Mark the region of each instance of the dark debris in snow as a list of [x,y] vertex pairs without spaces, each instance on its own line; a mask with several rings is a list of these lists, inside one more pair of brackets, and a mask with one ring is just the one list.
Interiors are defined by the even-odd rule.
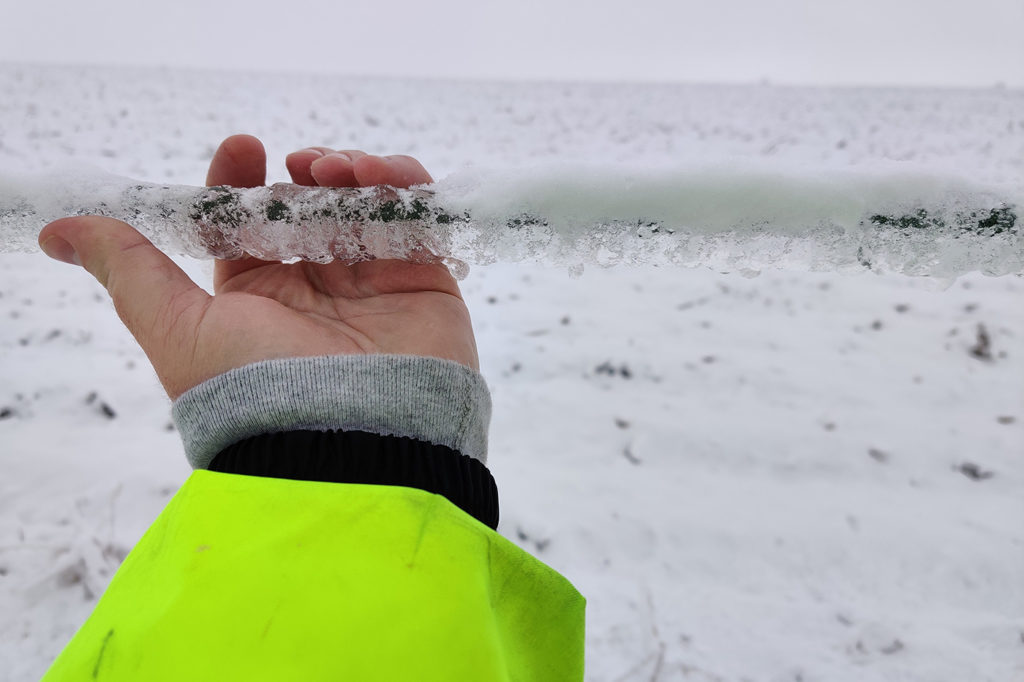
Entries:
[[955,470],[973,480],[978,481],[991,478],[995,475],[992,471],[983,469],[977,464],[969,462],[965,462],[955,467]]

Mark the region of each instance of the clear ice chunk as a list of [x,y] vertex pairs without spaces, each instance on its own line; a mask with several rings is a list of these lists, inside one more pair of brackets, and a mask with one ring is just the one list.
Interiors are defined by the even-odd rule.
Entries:
[[723,165],[657,172],[569,168],[498,172],[465,171],[433,184],[404,189],[383,186],[364,188],[315,188],[284,184],[245,189],[152,184],[91,172],[34,178],[0,177],[0,251],[35,250],[37,234],[47,222],[69,215],[104,215],[127,221],[167,253],[230,259],[248,254],[262,259],[355,262],[383,258],[446,264],[457,278],[464,278],[471,264],[530,261],[580,270],[584,265],[647,264],[709,267],[721,271],[755,272],[770,267],[806,270],[869,270],[949,278],[975,270],[992,275],[1024,274],[1024,227],[1020,221],[1021,188],[982,187],[959,178],[888,169],[857,172],[846,170],[797,171]]

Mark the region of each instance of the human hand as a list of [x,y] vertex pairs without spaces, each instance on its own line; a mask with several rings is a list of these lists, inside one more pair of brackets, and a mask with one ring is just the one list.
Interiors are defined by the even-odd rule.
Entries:
[[[119,316],[146,353],[171,400],[208,378],[253,362],[284,357],[380,353],[418,355],[453,360],[477,370],[479,365],[469,314],[453,276],[440,264],[416,264],[395,260],[376,260],[351,265],[265,262],[253,258],[215,262],[213,297],[200,288],[169,258],[129,225],[115,219],[88,216],[61,219],[47,225],[39,235],[40,246],[51,258],[84,266],[109,292]],[[338,155],[322,147],[289,154],[286,164],[294,183],[305,185],[352,187],[382,184],[404,187],[433,181],[417,160],[407,156],[379,157],[353,151]],[[264,184],[267,158],[262,144],[254,137],[239,135],[224,140],[211,162],[206,184],[250,187]]]

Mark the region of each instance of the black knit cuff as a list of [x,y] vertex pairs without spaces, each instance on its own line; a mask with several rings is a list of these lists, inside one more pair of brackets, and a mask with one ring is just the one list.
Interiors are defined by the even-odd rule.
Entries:
[[227,447],[214,457],[208,468],[219,472],[313,481],[407,486],[442,495],[464,511],[494,530],[498,524],[498,495],[495,481],[486,466],[479,461],[444,446],[399,436],[387,436],[358,431],[289,431],[251,437]]

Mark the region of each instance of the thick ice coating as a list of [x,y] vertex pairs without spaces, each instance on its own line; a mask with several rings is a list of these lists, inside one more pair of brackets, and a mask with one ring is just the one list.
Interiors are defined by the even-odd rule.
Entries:
[[756,271],[768,267],[820,270],[868,269],[947,278],[976,270],[992,275],[1024,273],[1024,227],[1020,223],[1021,189],[981,187],[960,179],[891,168],[862,172],[823,169],[790,171],[733,164],[658,172],[570,168],[498,172],[466,171],[433,184],[405,190],[388,187],[331,189],[282,184],[249,189],[148,184],[95,172],[27,179],[0,176],[0,251],[35,250],[37,234],[47,222],[68,215],[101,214],[129,222],[167,252],[202,257],[235,258],[248,254],[264,259],[356,262],[377,258],[396,258],[419,262],[444,262],[459,279],[468,272],[468,264],[532,261],[578,269],[585,265],[639,264],[705,266],[720,270]]

